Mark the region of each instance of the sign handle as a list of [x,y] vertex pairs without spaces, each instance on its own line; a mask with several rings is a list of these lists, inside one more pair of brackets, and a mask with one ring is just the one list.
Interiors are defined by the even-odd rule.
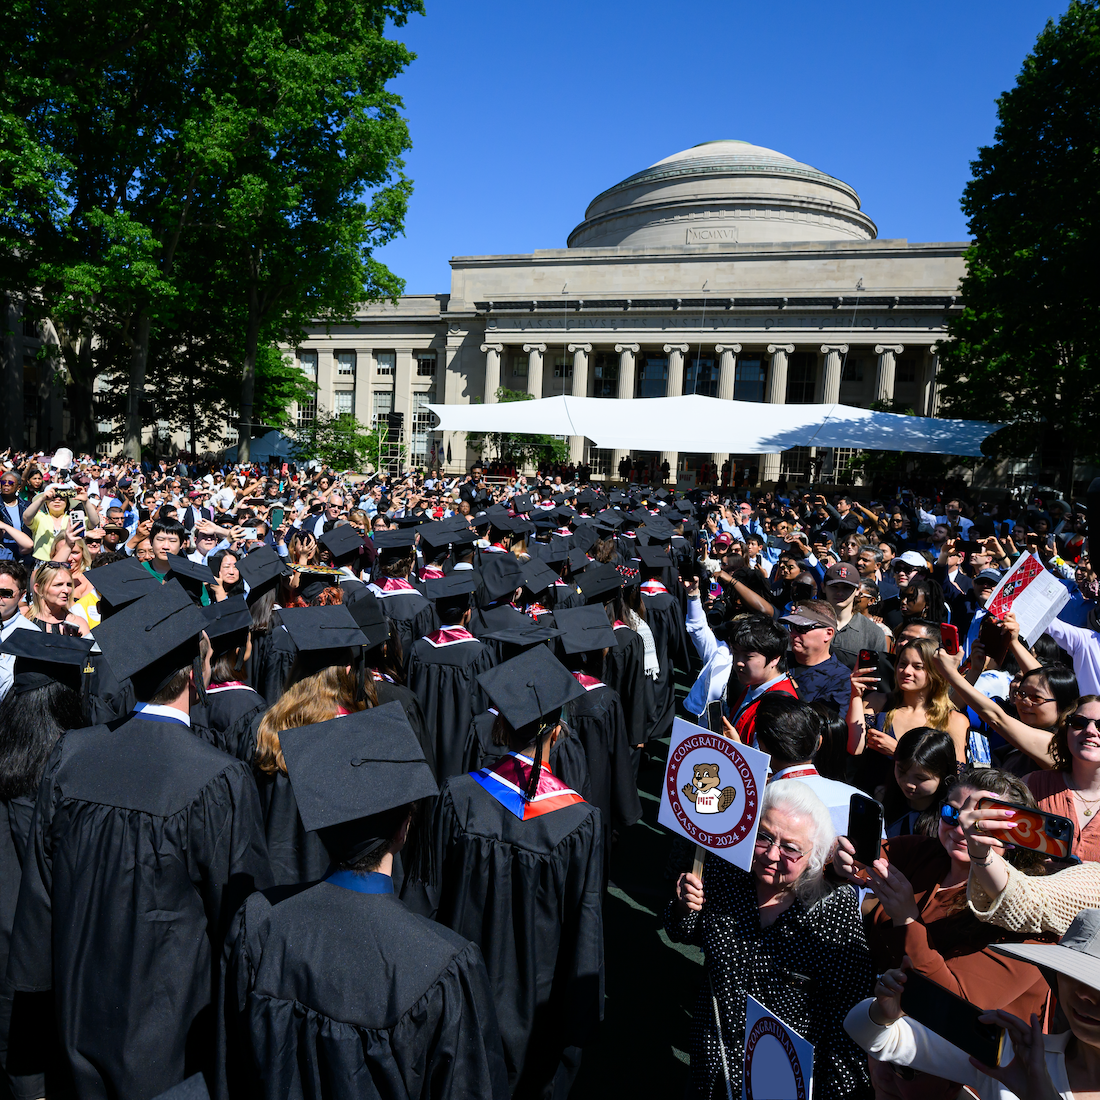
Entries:
[[701,878],[703,870],[704,862],[707,851],[703,846],[696,845],[695,849],[692,872],[695,876]]

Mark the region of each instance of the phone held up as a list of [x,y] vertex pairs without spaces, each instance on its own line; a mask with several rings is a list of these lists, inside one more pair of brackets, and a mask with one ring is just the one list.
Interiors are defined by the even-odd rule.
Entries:
[[960,646],[958,629],[955,625],[943,622],[940,626],[940,631],[941,645],[948,654],[953,655],[958,654]]
[[1031,808],[1025,805],[1006,802],[983,796],[978,803],[978,809],[1009,809],[1014,811],[1013,828],[997,834],[1001,839],[1016,846],[1038,852],[1053,859],[1069,862],[1080,862],[1072,853],[1074,827],[1070,819]]
[[849,818],[847,836],[854,849],[854,860],[866,867],[879,858],[881,850],[881,839],[884,827],[884,810],[882,805],[874,799],[862,794],[853,794],[850,799]]

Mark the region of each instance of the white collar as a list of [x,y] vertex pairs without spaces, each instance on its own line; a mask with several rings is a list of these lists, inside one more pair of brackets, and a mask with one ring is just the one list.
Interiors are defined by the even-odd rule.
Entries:
[[174,707],[148,703],[137,703],[135,707],[135,713],[140,714],[157,715],[161,717],[180,722],[190,727],[191,723],[189,715]]

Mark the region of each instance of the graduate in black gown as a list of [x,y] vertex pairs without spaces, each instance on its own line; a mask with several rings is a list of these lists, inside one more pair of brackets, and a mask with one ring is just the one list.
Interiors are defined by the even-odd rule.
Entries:
[[317,835],[304,827],[287,774],[281,748],[281,734],[288,729],[311,725],[376,705],[374,683],[358,675],[363,633],[346,607],[340,605],[286,609],[281,613],[285,630],[293,640],[298,655],[290,671],[287,689],[255,726],[254,772],[262,809],[265,834],[275,886],[318,881],[329,868],[328,852]]
[[410,528],[375,532],[373,539],[379,554],[375,563],[375,578],[370,588],[381,602],[384,614],[398,625],[403,652],[407,655],[413,641],[438,629],[439,623],[433,605],[414,587],[409,578],[416,560],[414,545],[415,531]]
[[660,577],[666,574],[671,562],[666,552],[650,546],[640,546],[638,550],[642,580],[640,588],[647,623],[652,633],[660,669],[658,677],[652,681],[653,707],[649,715],[646,740],[661,738],[670,734],[675,715],[674,670],[679,669],[685,673],[690,669],[685,616],[676,597],[672,595]]
[[562,732],[561,709],[584,691],[542,644],[480,676],[481,684],[499,712],[494,738],[510,750],[494,768],[448,779],[439,795],[436,817],[437,871],[439,886],[438,921],[481,945],[494,991],[512,1096],[518,1099],[566,1094],[579,1064],[580,1048],[594,1040],[603,1011],[602,836],[599,811],[559,780],[545,765],[549,749]]
[[255,892],[233,920],[225,979],[226,1037],[219,1096],[345,1100],[349,1097],[418,1097],[429,1100],[507,1100],[508,1084],[491,988],[479,946],[442,926],[409,911],[395,895],[392,874],[395,855],[404,848],[406,874],[424,870],[431,837],[416,835],[431,822],[414,819],[424,800],[436,794],[436,784],[398,704],[394,703],[325,723],[284,732],[283,747],[289,777],[307,826],[323,839],[334,865],[323,881],[304,887]]
[[495,659],[492,649],[472,635],[467,628],[471,615],[470,597],[477,585],[477,579],[460,572],[426,583],[425,591],[434,604],[442,628],[412,642],[407,661],[408,686],[417,696],[428,729],[435,732],[435,762],[439,781],[462,773],[464,750],[473,718],[486,709],[487,703],[476,677],[494,665]]
[[253,888],[271,884],[256,787],[246,766],[193,735],[188,725],[204,618],[177,582],[172,580],[99,625],[95,636],[119,678],[130,678],[138,701],[136,712],[121,722],[66,732],[52,754],[39,788],[12,933],[8,975],[17,994],[52,990],[61,1044],[79,1096],[154,1097],[198,1070],[213,1072],[216,979],[223,937],[233,912]]
[[559,610],[555,617],[562,634],[557,643],[563,651],[562,661],[585,693],[569,703],[564,713],[571,731],[584,747],[591,781],[591,801],[600,811],[604,825],[605,879],[610,875],[610,859],[613,836],[641,819],[641,809],[624,715],[618,693],[599,678],[608,651],[616,646],[615,634],[602,607],[588,606]]
[[212,743],[223,751],[251,764],[254,747],[253,725],[267,709],[266,701],[243,681],[251,644],[251,617],[243,596],[234,596],[203,609],[207,622],[205,630],[211,645],[211,678],[205,693],[202,724],[212,737]]
[[271,547],[261,546],[249,552],[237,563],[241,576],[249,586],[246,601],[253,620],[251,646],[246,682],[271,706],[282,693],[294,653],[284,633],[280,633],[280,598],[283,594],[284,583],[289,583],[291,570]]
[[[15,656],[13,686],[0,702],[0,1096],[12,1096],[20,1100],[37,1100],[68,1083],[63,1071],[58,1082],[53,1071],[64,1070],[56,1047],[56,1028],[53,1023],[52,1000],[47,993],[28,1000],[25,994],[13,1020],[13,992],[6,978],[9,945],[38,786],[52,751],[64,731],[86,725],[85,699],[92,640],[17,629],[0,646],[0,653]],[[44,1067],[47,1072],[25,1072],[32,1067]],[[9,1043],[9,1026],[15,1026]]]

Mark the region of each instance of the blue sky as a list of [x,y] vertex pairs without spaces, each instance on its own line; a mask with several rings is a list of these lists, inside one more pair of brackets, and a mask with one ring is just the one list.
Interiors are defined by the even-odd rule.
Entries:
[[393,86],[405,102],[413,143],[405,164],[415,186],[404,235],[376,255],[407,282],[407,293],[447,292],[452,255],[519,253],[562,246],[596,193],[672,153],[710,139],[735,138],[776,149],[854,185],[882,237],[932,242],[967,238],[959,201],[976,148],[993,140],[996,99],[1013,81],[1047,19],[1061,15],[1067,0],[889,0],[869,5],[806,0],[751,4],[736,0],[675,5],[641,0],[560,0],[553,4],[495,0],[426,0],[427,13],[395,32],[419,56]]

